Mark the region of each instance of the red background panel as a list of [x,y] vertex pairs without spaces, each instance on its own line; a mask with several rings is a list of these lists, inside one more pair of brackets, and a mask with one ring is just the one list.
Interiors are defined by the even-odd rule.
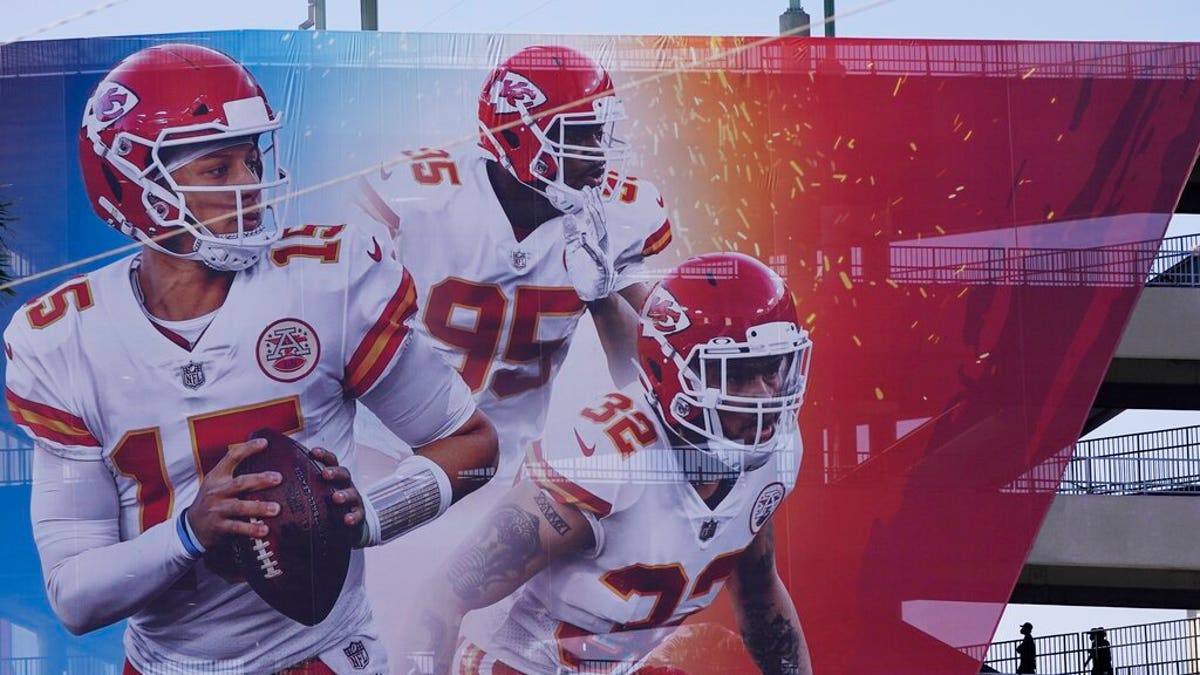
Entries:
[[[725,59],[706,70],[665,76],[626,93],[635,120],[656,120],[656,128],[633,131],[671,173],[655,177],[677,206],[678,256],[728,247],[757,255],[785,274],[814,342],[812,373],[802,418],[805,452],[800,484],[777,518],[780,572],[795,598],[818,673],[978,673],[978,654],[961,648],[988,642],[1035,537],[1194,159],[1200,132],[1194,46],[784,40]],[[739,642],[715,639],[680,635],[706,647],[704,659],[688,659],[676,645],[669,652],[705,673],[743,665]],[[725,606],[695,618],[732,625]],[[692,49],[701,54],[715,43],[695,40]],[[727,662],[708,653],[726,643]]]

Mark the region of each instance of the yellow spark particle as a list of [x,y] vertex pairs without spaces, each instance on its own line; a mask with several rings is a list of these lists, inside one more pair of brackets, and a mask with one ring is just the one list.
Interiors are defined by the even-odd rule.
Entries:
[[919,287],[919,293],[921,294],[922,298],[928,298],[928,294],[924,288],[923,287]]
[[956,187],[956,192],[960,192],[964,190],[966,186],[960,185]]
[[823,257],[822,259],[822,263],[825,271],[830,271],[831,267],[830,266],[829,258],[827,257]]
[[940,234],[944,235],[945,233],[945,229],[940,225],[935,225],[935,230]]
[[961,298],[967,294],[969,290],[969,287],[965,287],[961,289],[961,290],[956,296],[957,298]]
[[1060,142],[1064,139],[1064,134],[1060,132],[1056,138],[1056,142]]
[[847,290],[850,290],[854,287],[849,277],[844,270],[839,272],[839,277]]
[[874,391],[875,397],[879,400],[884,400],[884,393],[881,388],[875,386]]
[[909,144],[910,149],[914,152],[918,152],[918,147],[917,145],[914,141],[910,141]]
[[1055,97],[1051,97],[1050,102],[1052,104],[1056,103],[1057,99],[1056,95]]
[[1055,215],[1055,211],[1051,210],[1050,210],[1046,216],[1046,220],[1049,221],[1053,219]]
[[[743,240],[748,240],[748,236],[742,231],[739,231],[735,233],[737,237]],[[746,223],[744,215],[741,214],[741,210],[738,208],[738,213],[742,218],[744,223],[749,227],[749,223]]]
[[973,130],[969,130],[963,139],[964,142],[968,141],[971,137],[973,133]]
[[990,352],[984,352],[978,356],[978,359],[981,360],[987,359],[990,355]]
[[806,317],[805,322],[806,324],[811,325],[815,319],[816,314],[815,313],[811,313]]
[[897,79],[892,93],[893,97],[897,96],[902,84],[903,84],[905,77],[898,77]]
[[733,89],[730,85],[728,81],[724,69],[717,71],[718,78],[720,81],[723,88],[727,91],[733,91]]
[[854,137],[847,142],[847,147],[852,150],[855,148],[856,140]]
[[1036,70],[1036,67],[1031,67],[1027,72],[1023,74],[1022,79],[1023,80],[1028,78],[1033,75]]
[[845,174],[833,174],[833,178],[838,181],[843,183],[847,180],[847,175]]
[[835,140],[835,142],[833,146],[833,149],[838,149],[841,143],[843,137],[840,134]]
[[919,322],[919,320],[914,320],[910,326],[910,329],[914,329],[918,326]]
[[885,279],[885,282],[893,288],[898,290],[898,283],[893,280],[889,278],[890,279]]
[[794,172],[800,176],[804,176],[804,173],[802,169],[799,165],[795,160],[789,160],[789,163]]
[[861,340],[856,336],[852,335],[852,339],[856,346],[861,347],[862,345]]

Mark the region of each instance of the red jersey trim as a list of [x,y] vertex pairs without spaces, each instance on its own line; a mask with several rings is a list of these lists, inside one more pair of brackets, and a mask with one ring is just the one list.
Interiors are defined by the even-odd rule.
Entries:
[[669,219],[666,219],[660,227],[645,240],[642,251],[642,257],[648,257],[654,255],[664,250],[671,241],[673,236]]
[[379,319],[366,334],[345,369],[343,387],[346,397],[357,398],[370,389],[392,360],[408,332],[406,322],[416,311],[416,286],[406,269],[397,290],[384,309]]
[[529,476],[535,483],[561,504],[571,505],[588,511],[600,517],[607,516],[612,510],[612,505],[583,488],[558,472],[545,460],[541,446],[541,440],[532,442],[527,453],[525,466]]
[[25,399],[6,388],[5,397],[9,412],[18,425],[26,427],[36,436],[62,445],[100,448],[102,444],[87,428],[83,419],[72,414],[47,405]]

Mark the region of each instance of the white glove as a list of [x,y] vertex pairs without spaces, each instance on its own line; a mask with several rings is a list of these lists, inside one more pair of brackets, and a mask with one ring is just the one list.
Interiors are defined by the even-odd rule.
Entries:
[[615,288],[617,277],[610,251],[603,206],[598,188],[586,188],[580,192],[583,196],[581,208],[576,212],[563,215],[563,229],[565,245],[565,263],[569,279],[581,300],[591,302],[608,297]]

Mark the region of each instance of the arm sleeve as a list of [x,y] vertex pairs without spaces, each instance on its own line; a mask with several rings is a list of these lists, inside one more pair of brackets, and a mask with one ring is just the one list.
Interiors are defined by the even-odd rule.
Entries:
[[[592,517],[590,521],[600,520],[627,508],[637,500],[646,484],[662,479],[652,470],[665,459],[656,447],[643,448],[629,455],[615,446],[612,438],[604,430],[611,417],[600,423],[581,414],[548,420],[541,438],[531,443],[526,450],[524,477],[534,482],[559,503],[574,506]],[[599,407],[604,405],[607,398],[599,401]],[[622,394],[610,394],[627,400]],[[652,426],[647,431],[654,433]],[[597,532],[597,541],[602,540]]]
[[647,277],[644,263],[646,259],[663,251],[672,241],[672,227],[661,194],[653,184],[647,181],[638,181],[635,199],[630,204],[623,204],[619,222],[610,224],[610,234],[619,247],[614,264],[619,276],[615,287],[618,291],[635,283],[654,280]]
[[409,323],[417,308],[416,286],[411,276],[399,263],[392,242],[378,228],[349,227],[345,238],[347,279],[343,291],[348,296],[343,303],[345,315],[342,361],[345,365],[342,383],[347,398],[360,398],[374,387],[392,367],[402,346],[411,332]]
[[31,512],[32,525],[50,605],[71,633],[82,634],[130,616],[173,583],[192,566],[194,560],[187,553],[176,531],[176,518],[157,524],[132,540],[120,541],[118,495],[115,483],[104,462],[69,460],[39,443],[35,446]]
[[34,336],[19,323],[25,320],[23,312],[18,312],[4,335],[7,360],[5,398],[7,407],[13,420],[31,439],[45,450],[70,459],[98,461],[101,457],[102,443],[82,416],[77,413],[77,407],[71,399],[72,392],[82,389],[70,365],[71,359],[62,346],[62,335]]
[[476,407],[470,391],[457,372],[442,359],[425,336],[413,331],[408,335],[391,368],[361,400],[383,423],[389,430],[415,449],[448,436],[461,427],[474,414]]

